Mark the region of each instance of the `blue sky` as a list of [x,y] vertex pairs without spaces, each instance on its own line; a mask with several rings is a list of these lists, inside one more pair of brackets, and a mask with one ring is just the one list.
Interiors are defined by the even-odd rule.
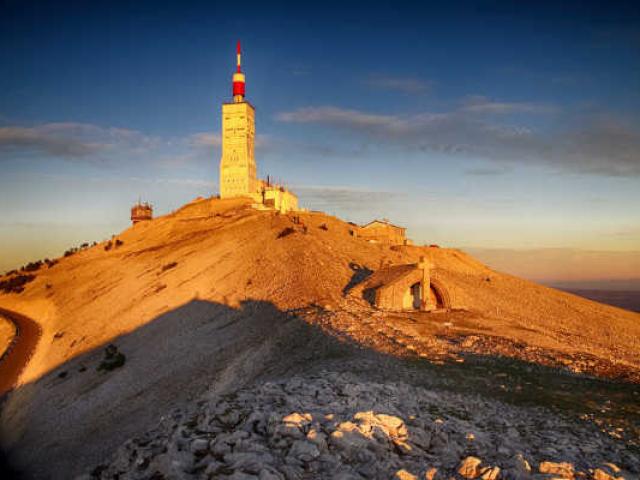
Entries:
[[57,255],[73,244],[106,238],[128,226],[128,207],[140,197],[153,203],[158,213],[166,213],[197,196],[217,193],[221,102],[229,100],[237,39],[242,41],[248,98],[257,108],[257,156],[260,173],[285,180],[300,195],[303,205],[361,223],[380,216],[405,225],[416,242],[482,248],[517,249],[563,248],[628,252],[640,250],[640,9],[635,2],[534,2],[458,2],[444,7],[441,2],[260,2],[112,2],[50,2],[4,1],[0,10],[0,270],[37,258]]

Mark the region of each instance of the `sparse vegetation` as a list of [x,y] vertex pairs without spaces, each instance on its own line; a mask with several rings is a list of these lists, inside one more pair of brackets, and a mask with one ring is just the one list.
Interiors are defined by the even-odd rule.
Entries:
[[112,241],[110,240],[105,244],[104,249],[106,251],[107,251],[111,250],[112,246]]
[[162,267],[162,272],[164,272],[171,269],[175,268],[177,266],[177,262],[172,262],[168,264],[167,264]]
[[23,271],[28,272],[33,272],[38,270],[42,267],[43,263],[42,259],[37,261],[28,263],[26,266],[25,265],[22,269]]
[[113,344],[109,344],[105,349],[105,354],[104,358],[98,366],[96,371],[111,371],[118,368],[122,367],[125,363],[126,359],[125,355],[118,351],[117,346]]
[[4,293],[20,293],[24,290],[24,286],[28,283],[34,280],[37,276],[30,274],[20,275],[14,276],[6,280],[0,281],[0,290]]
[[296,233],[295,232],[294,228],[290,227],[286,227],[279,233],[277,237],[278,239],[283,238],[294,233]]
[[117,248],[123,245],[125,243],[122,240],[118,239],[116,239],[115,243],[115,247]]
[[318,227],[322,230],[327,231],[328,229],[328,227],[326,223],[323,223]]

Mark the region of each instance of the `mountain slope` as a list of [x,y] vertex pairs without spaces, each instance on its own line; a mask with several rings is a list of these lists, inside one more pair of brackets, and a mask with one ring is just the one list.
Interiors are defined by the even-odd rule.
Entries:
[[[42,337],[20,380],[22,386],[7,397],[3,410],[3,443],[21,466],[38,478],[63,478],[104,460],[123,440],[146,428],[173,407],[207,395],[221,395],[264,376],[284,375],[293,370],[354,355],[351,346],[368,351],[378,359],[401,357],[466,361],[468,357],[507,357],[533,364],[567,367],[571,370],[638,381],[640,369],[640,315],[590,301],[493,271],[459,250],[416,247],[391,247],[368,243],[351,234],[354,226],[324,214],[311,212],[286,215],[254,210],[243,200],[196,200],[172,214],[130,227],[112,240],[64,258],[50,268],[42,267],[21,294],[0,294],[0,307],[31,317],[42,327]],[[354,281],[362,270],[375,271],[384,263],[414,263],[426,255],[434,266],[434,275],[448,288],[458,312],[390,314],[374,311],[362,298]],[[126,355],[125,367],[105,374],[96,372],[106,344],[112,342]]]

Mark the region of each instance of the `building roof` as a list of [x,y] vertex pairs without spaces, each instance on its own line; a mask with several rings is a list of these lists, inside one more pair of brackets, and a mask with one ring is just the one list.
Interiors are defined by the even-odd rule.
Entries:
[[406,230],[406,228],[391,223],[391,222],[384,220],[380,220],[376,219],[360,227],[362,228],[366,228],[374,224],[381,224],[395,228]]

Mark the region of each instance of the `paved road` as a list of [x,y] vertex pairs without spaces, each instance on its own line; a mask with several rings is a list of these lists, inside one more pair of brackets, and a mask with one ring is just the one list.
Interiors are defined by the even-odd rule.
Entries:
[[22,372],[31,358],[41,335],[41,329],[37,323],[25,316],[5,309],[0,308],[0,315],[5,318],[14,323],[16,327],[16,334],[10,346],[0,360],[0,396],[11,390],[17,382]]

